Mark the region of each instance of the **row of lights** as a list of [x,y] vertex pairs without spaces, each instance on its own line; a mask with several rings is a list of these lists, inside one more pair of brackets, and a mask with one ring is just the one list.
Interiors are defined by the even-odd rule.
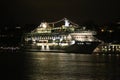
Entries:
[[17,47],[0,47],[0,49],[5,50],[19,50],[21,48]]

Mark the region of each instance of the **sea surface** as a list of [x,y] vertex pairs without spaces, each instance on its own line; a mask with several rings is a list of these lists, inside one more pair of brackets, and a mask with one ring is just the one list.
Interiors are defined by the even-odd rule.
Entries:
[[0,76],[0,80],[120,80],[120,55],[107,55],[103,54],[99,55],[93,54],[82,54],[68,53],[64,53],[46,52],[1,52],[0,55],[0,71],[1,75]]

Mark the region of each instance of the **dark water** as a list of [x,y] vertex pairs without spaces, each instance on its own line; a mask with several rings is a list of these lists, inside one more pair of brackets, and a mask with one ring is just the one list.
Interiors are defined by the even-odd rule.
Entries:
[[1,80],[120,80],[120,56],[118,55],[104,55],[78,54],[70,53],[72,54],[66,53],[56,53],[38,52],[30,52],[24,53],[20,52],[22,53],[0,53],[0,72],[2,73],[1,77],[4,79],[0,79]]

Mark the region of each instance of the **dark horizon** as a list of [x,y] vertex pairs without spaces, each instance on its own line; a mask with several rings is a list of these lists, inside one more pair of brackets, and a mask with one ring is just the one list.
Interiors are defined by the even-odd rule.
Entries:
[[10,1],[9,0],[5,1],[1,1],[1,7],[0,20],[1,20],[0,24],[20,24],[18,25],[25,24],[39,24],[43,21],[56,21],[61,19],[65,17],[77,23],[77,24],[81,24],[87,22],[92,22],[96,24],[105,24],[110,22],[115,21],[120,19],[120,4],[119,6],[120,1],[116,0],[89,0],[91,1],[83,0],[69,0],[71,1],[65,0],[57,0],[59,1],[53,0],[50,1],[46,0],[23,0],[17,1],[19,0],[14,0]]
[[[44,21],[48,22],[52,22],[57,21],[66,17],[67,18],[75,23],[79,25],[87,25],[88,28],[92,29],[93,27],[98,28],[100,29],[98,31],[105,25],[105,29],[107,25],[108,30],[109,29],[115,29],[113,33],[115,34],[111,37],[110,35],[109,39],[113,38],[115,35],[115,40],[120,40],[116,38],[119,36],[120,24],[116,26],[113,25],[117,23],[115,22],[120,22],[120,4],[119,6],[120,0],[81,0],[50,0],[52,1],[44,0],[6,0],[7,1],[3,0],[5,1],[1,1],[0,6],[1,11],[0,16],[0,33],[3,34],[1,33],[9,34],[9,33],[19,36],[15,34],[17,34],[22,35],[24,31],[29,32],[37,27],[40,23]],[[101,31],[100,37],[101,37],[105,34],[107,34],[109,30],[108,31],[106,30],[107,32],[103,34]],[[16,27],[21,27],[21,29],[16,29]],[[106,37],[105,35],[105,39],[106,41]],[[107,36],[109,36],[108,34]]]

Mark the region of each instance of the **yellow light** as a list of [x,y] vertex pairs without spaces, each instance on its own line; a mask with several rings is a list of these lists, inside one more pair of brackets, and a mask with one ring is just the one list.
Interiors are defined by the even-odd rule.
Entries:
[[47,26],[45,22],[42,26],[44,27],[42,28],[46,28]]
[[109,30],[110,33],[114,32],[112,31],[114,30]]
[[47,27],[47,23],[46,22],[42,22],[44,23],[41,23],[40,27],[46,28]]
[[104,29],[101,29],[101,32],[104,32]]

